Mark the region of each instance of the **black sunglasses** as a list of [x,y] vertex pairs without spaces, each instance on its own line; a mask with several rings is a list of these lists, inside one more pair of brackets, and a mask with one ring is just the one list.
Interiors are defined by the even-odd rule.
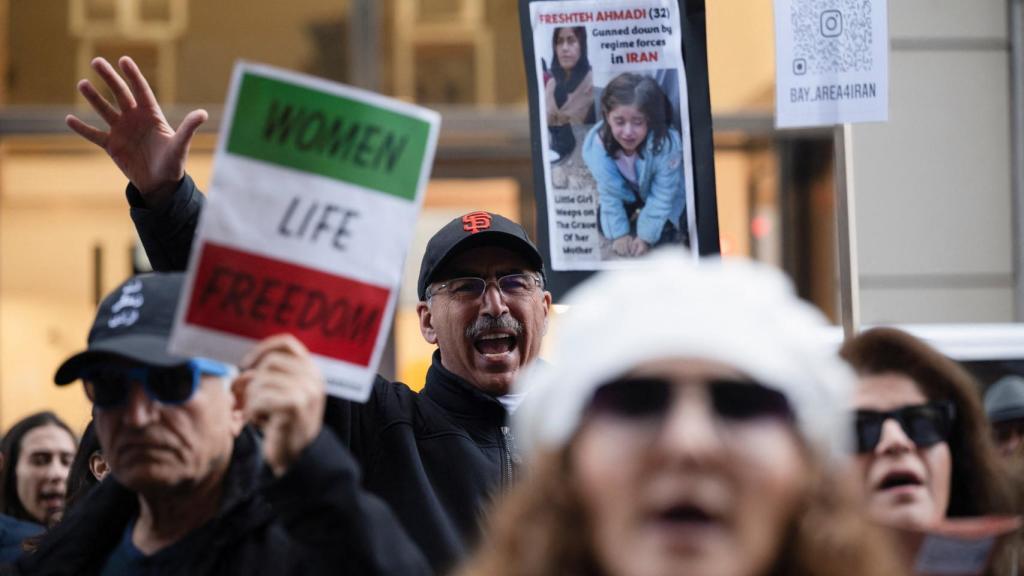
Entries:
[[950,401],[937,401],[924,404],[905,406],[894,410],[886,411],[856,410],[855,430],[858,453],[868,453],[874,451],[880,440],[883,426],[886,420],[892,419],[899,423],[902,429],[918,448],[926,448],[948,439],[955,416],[955,407]]
[[[627,419],[663,418],[670,408],[674,386],[671,381],[659,378],[623,378],[604,384],[595,391],[589,406],[590,412],[610,415]],[[736,421],[747,421],[762,418],[777,418],[790,421],[795,418],[787,398],[780,392],[747,380],[723,379],[711,379],[707,383],[713,411],[722,419]]]

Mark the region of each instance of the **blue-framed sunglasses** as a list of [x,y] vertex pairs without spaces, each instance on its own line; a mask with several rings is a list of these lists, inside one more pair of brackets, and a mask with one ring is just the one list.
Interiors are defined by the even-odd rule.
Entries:
[[199,386],[202,375],[207,375],[224,377],[234,375],[235,369],[227,364],[204,358],[195,358],[182,365],[171,367],[139,366],[130,366],[114,364],[102,364],[91,367],[84,371],[82,377],[86,394],[96,407],[102,409],[120,406],[126,402],[133,382],[139,382],[147,397],[154,401],[167,405],[180,405],[190,400]]

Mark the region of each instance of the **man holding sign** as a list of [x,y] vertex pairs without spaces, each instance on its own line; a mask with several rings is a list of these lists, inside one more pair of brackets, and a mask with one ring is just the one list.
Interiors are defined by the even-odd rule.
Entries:
[[[275,336],[258,343],[250,352],[241,375],[231,366],[208,358],[176,356],[167,352],[175,306],[182,293],[183,275],[156,273],[132,277],[102,300],[84,350],[71,356],[57,369],[54,379],[61,386],[81,380],[92,405],[98,440],[113,477],[103,481],[17,565],[17,574],[217,574],[366,574],[402,576],[430,572],[426,562],[385,504],[362,489],[357,464],[320,421],[325,398],[323,378],[304,347],[291,336]],[[262,428],[262,439],[245,425],[247,420]]]
[[[421,332],[427,341],[438,346],[422,392],[417,395],[404,385],[376,377],[365,404],[331,397],[326,405],[325,422],[348,446],[364,468],[364,487],[386,500],[437,571],[450,568],[476,539],[481,510],[497,490],[513,479],[517,454],[505,419],[519,400],[507,393],[519,370],[538,355],[552,296],[544,290],[544,268],[541,256],[520,226],[496,214],[474,212],[453,220],[430,239],[422,264],[418,284]],[[197,127],[207,118],[203,110],[192,111],[176,131],[168,125],[144,77],[128,57],[118,62],[127,84],[107,61],[97,58],[92,65],[118,101],[115,108],[85,79],[78,88],[110,128],[101,131],[69,115],[68,126],[106,151],[130,181],[128,197],[133,217],[150,260],[157,270],[182,270],[187,264],[204,199],[184,170],[189,144]],[[279,218],[279,232],[338,248],[351,240],[344,230],[353,222],[347,205],[331,210],[292,199]],[[237,314],[240,306],[251,318],[259,288],[239,279],[228,265],[239,260],[236,254],[228,254],[199,275],[206,281],[193,287],[192,302],[221,310],[223,315]],[[400,145],[398,138],[376,135],[377,146],[360,153],[354,147],[345,158],[386,170]],[[265,317],[295,312],[281,311],[281,290],[277,302],[266,302],[257,313]],[[292,291],[293,309],[314,298],[312,289]],[[297,193],[305,181],[297,175],[291,184]],[[308,136],[309,149],[316,152],[318,137]],[[340,148],[322,147],[325,154],[340,155]],[[253,146],[251,141],[228,142],[228,146]],[[288,283],[287,272],[274,280]],[[348,334],[361,324],[349,323]],[[263,133],[274,127],[264,123]]]

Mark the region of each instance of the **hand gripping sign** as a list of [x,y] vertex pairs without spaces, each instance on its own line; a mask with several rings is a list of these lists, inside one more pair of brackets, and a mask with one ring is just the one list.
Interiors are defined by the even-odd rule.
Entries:
[[260,65],[238,63],[235,68],[216,154],[208,204],[203,212],[171,343],[173,353],[192,356],[201,354],[236,364],[256,340],[278,333],[292,333],[308,347],[323,370],[330,394],[359,401],[367,399],[394,311],[402,268],[433,160],[441,117],[435,112],[353,88]]

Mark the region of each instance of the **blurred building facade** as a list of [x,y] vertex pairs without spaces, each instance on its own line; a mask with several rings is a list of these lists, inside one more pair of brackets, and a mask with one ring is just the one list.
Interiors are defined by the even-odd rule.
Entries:
[[[233,62],[241,57],[361,86],[439,109],[443,115],[441,140],[414,247],[408,258],[391,351],[381,370],[413,385],[421,384],[432,350],[418,334],[413,283],[427,237],[447,220],[472,209],[494,210],[520,220],[533,231],[534,206],[526,89],[516,0],[218,0],[0,0],[0,299],[0,431],[29,412],[52,407],[79,427],[88,419],[88,407],[79,388],[58,389],[51,384],[52,371],[65,356],[82,347],[98,297],[143,266],[123,195],[125,180],[103,153],[63,128],[66,112],[89,113],[74,87],[94,56],[132,55],[147,74],[173,125],[191,108],[206,107],[213,115],[193,144],[188,170],[203,187],[210,176],[220,114]],[[891,0],[891,123],[854,127],[863,320],[868,321],[1009,321],[1014,318],[1015,268],[1011,166],[1011,88],[1008,2],[1018,0]],[[725,255],[745,255],[777,264],[791,274],[801,293],[835,320],[838,302],[831,129],[776,132],[772,126],[774,59],[771,0],[712,0],[706,4],[721,246]]]

